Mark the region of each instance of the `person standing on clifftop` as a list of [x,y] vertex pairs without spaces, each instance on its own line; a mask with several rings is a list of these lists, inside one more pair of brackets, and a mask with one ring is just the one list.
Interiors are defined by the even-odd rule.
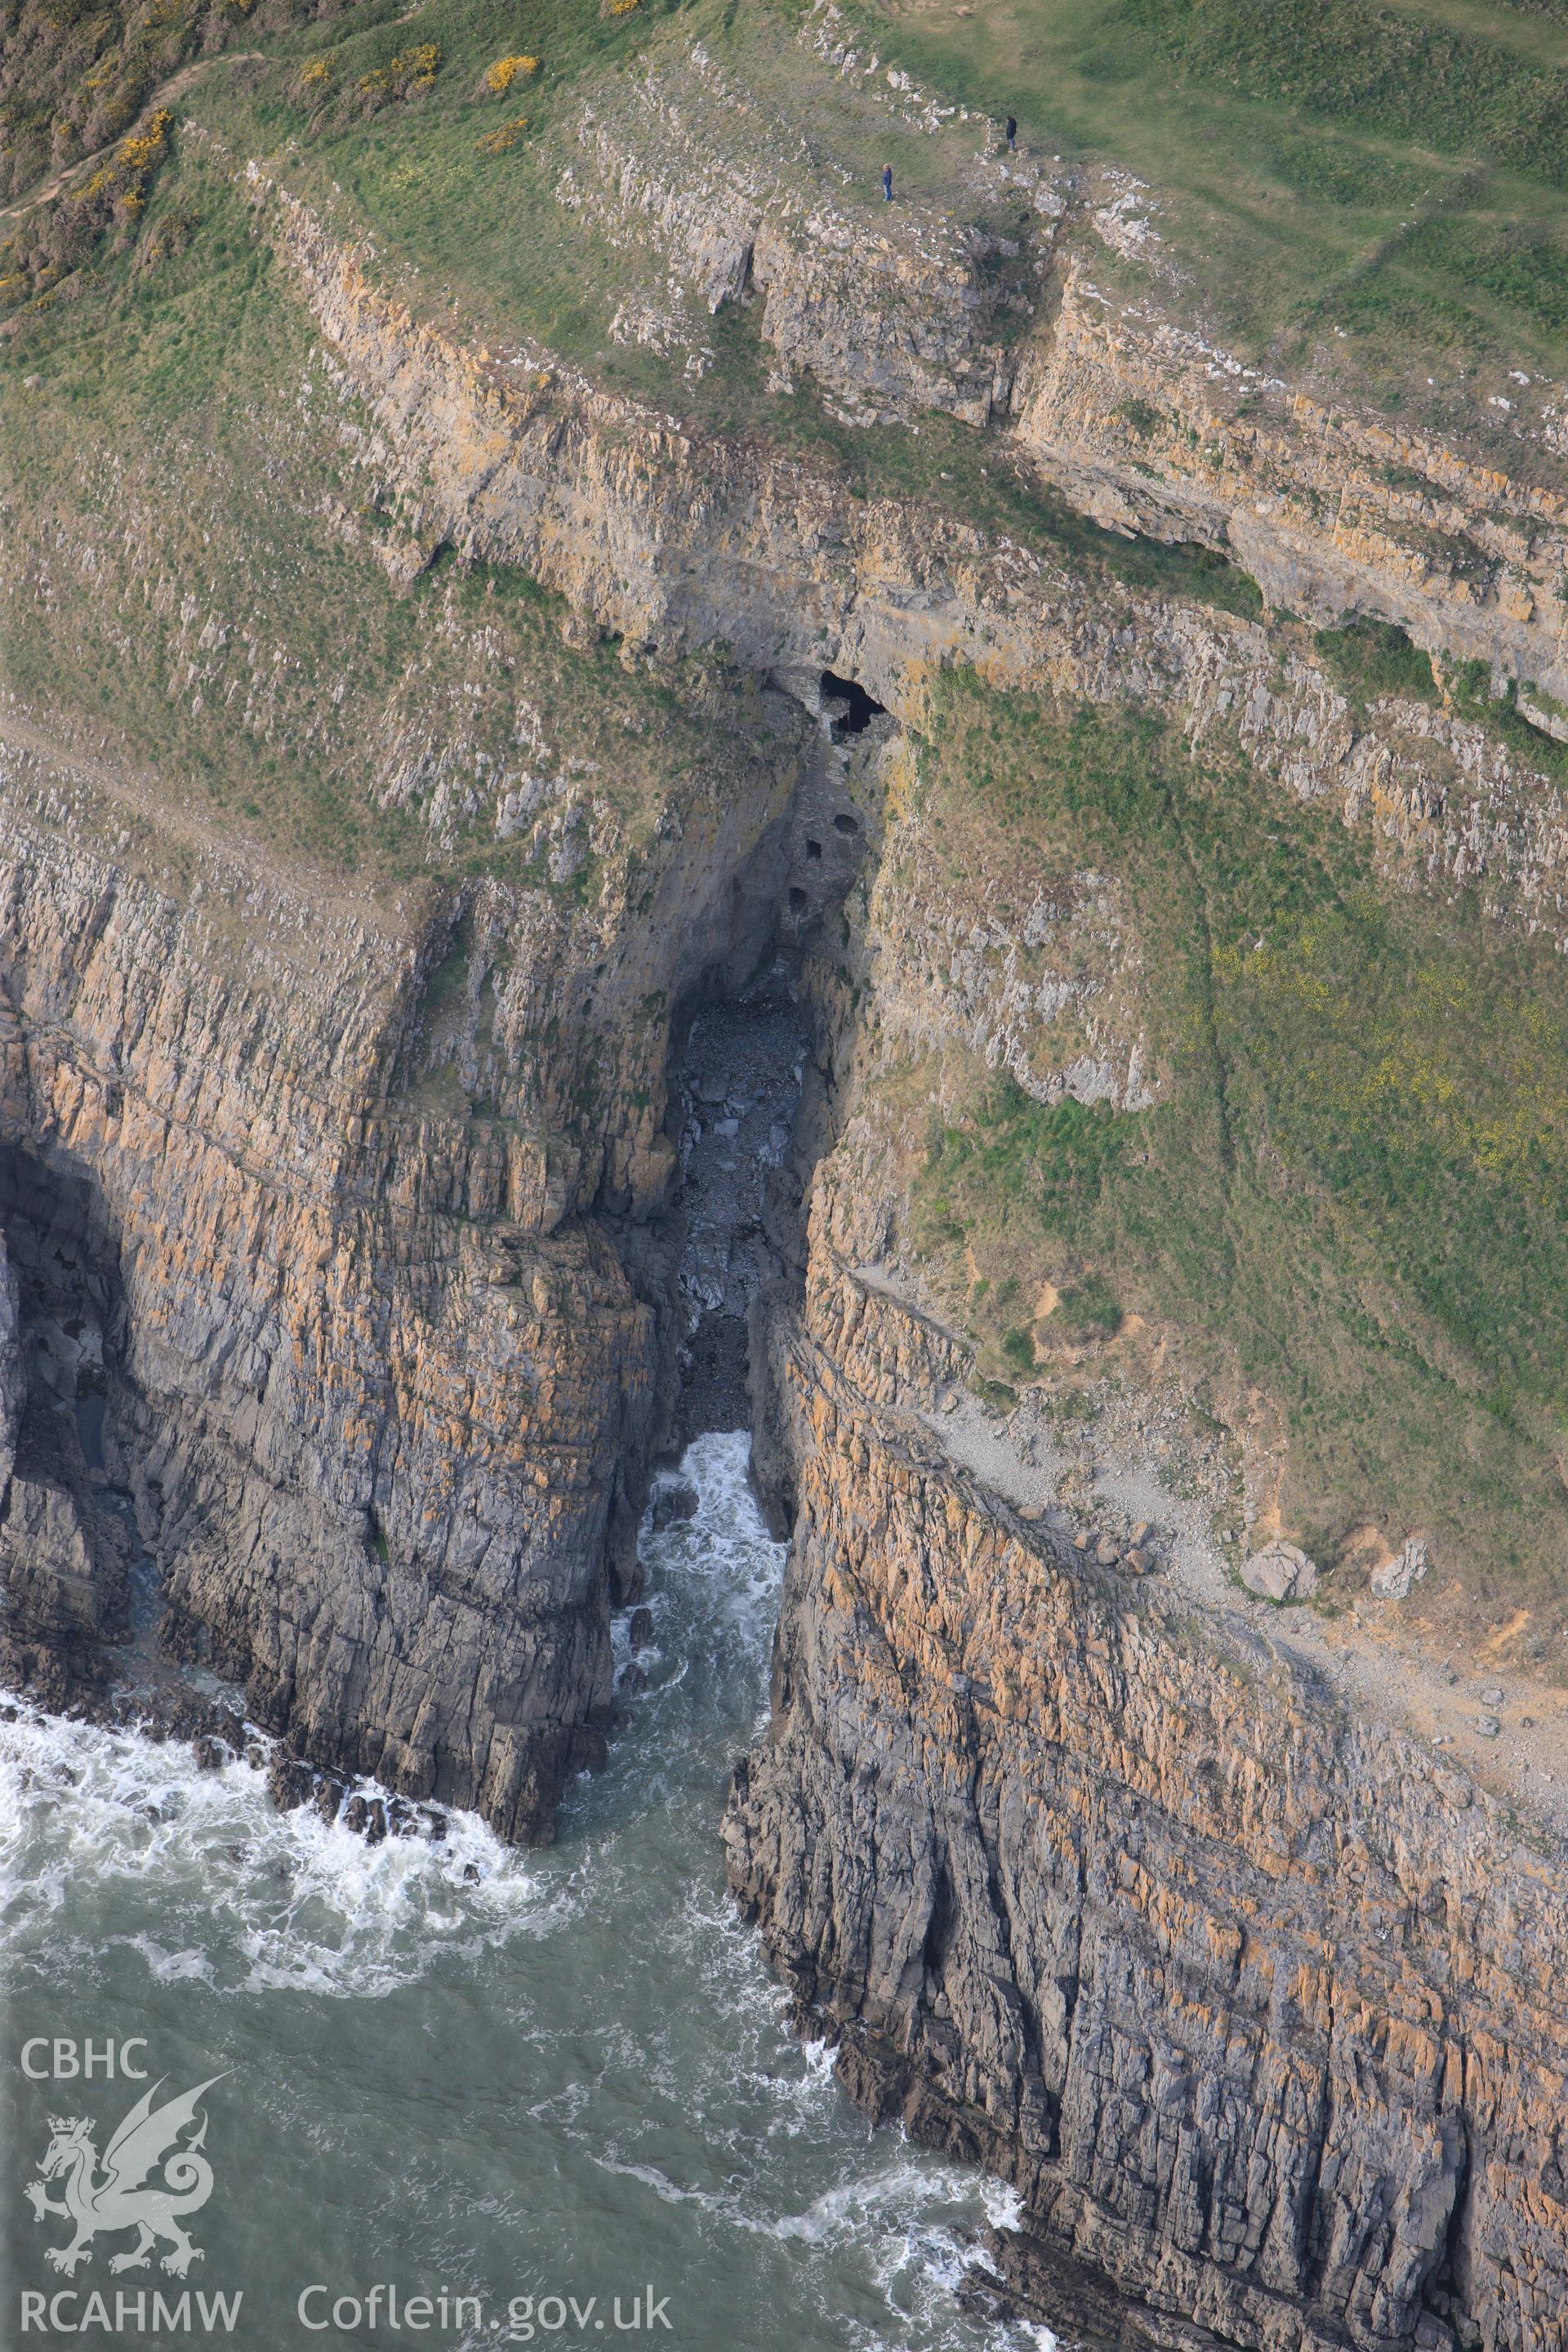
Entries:
[[1017,126],[1016,119],[1009,114],[1005,120],[1005,133],[1007,149],[1011,152],[1016,152],[1016,143]]
[[882,170],[882,187],[885,202],[892,202],[892,168],[890,164],[885,164]]

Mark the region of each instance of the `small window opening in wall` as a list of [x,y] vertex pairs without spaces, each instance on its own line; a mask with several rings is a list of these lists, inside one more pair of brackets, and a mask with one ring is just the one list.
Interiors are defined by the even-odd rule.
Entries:
[[798,887],[791,887],[788,895],[789,906],[792,913],[797,917],[805,914],[809,902],[807,893]]
[[823,855],[823,845],[820,840],[808,837],[805,844],[806,853],[808,859],[820,859]]
[[846,813],[840,813],[835,815],[834,824],[836,831],[840,835],[846,836],[853,836],[858,834],[859,826],[856,817]]
[[844,710],[830,712],[834,740],[863,733],[874,717],[885,714],[885,708],[858,683],[825,669],[821,674],[820,688],[825,703],[847,705]]

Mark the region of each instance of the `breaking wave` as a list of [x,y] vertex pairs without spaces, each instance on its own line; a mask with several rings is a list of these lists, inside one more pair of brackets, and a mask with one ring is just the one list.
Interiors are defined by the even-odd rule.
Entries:
[[[262,1776],[240,1761],[204,1773],[187,1747],[18,1709],[0,1725],[0,1960],[10,1990],[43,1989],[98,2021],[112,2011],[225,2063],[247,2085],[249,2137],[288,2144],[298,2176],[255,2191],[272,2205],[246,2221],[264,2244],[292,2230],[319,2278],[351,2225],[365,2277],[391,2278],[412,2245],[492,2289],[593,2273],[609,2244],[647,2276],[695,2282],[683,2346],[779,2352],[812,2338],[818,2314],[837,2313],[837,2339],[868,2352],[947,2352],[1002,2342],[1055,2352],[1047,2331],[987,2328],[963,2314],[953,2292],[980,2263],[979,2231],[1014,2217],[1010,2193],[867,2125],[837,2091],[826,2047],[789,2036],[783,1997],[723,1892],[716,1832],[728,1769],[762,1710],[784,1552],[765,1533],[750,1490],[743,1435],[701,1437],[682,1465],[698,1494],[696,1516],[643,1538],[654,1634],[636,1654],[647,1685],[628,1701],[608,1769],[570,1793],[556,1848],[531,1854],[505,1849],[476,1817],[449,1811],[444,1838],[391,1836],[375,1847],[311,1811],[275,1811]],[[257,2320],[285,2326],[289,2307],[257,2287]],[[472,2171],[465,2135],[484,2114],[484,2171]],[[319,2252],[298,2214],[304,2199],[321,2219]],[[341,2127],[331,2100],[353,2085],[350,2122]],[[629,1657],[629,1619],[613,1628],[618,1663]],[[390,2178],[379,2151],[400,2150]]]

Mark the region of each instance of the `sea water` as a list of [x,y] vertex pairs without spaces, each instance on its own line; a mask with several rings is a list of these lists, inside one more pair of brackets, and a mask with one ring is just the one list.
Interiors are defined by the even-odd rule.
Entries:
[[[957,2296],[985,2221],[1007,2218],[1008,2192],[860,2117],[835,2084],[827,2052],[788,2034],[782,1994],[725,1895],[718,1830],[731,1762],[761,1725],[784,1552],[764,1529],[748,1486],[746,1437],[700,1437],[684,1464],[700,1498],[696,1517],[643,1539],[655,1637],[607,1769],[569,1792],[553,1849],[508,1851],[476,1819],[453,1813],[444,1843],[397,1837],[374,1847],[308,1810],[279,1814],[249,1766],[203,1774],[188,1749],[23,1711],[0,1727],[0,1990],[4,1995],[1,2342],[303,2347],[656,2344],[693,2352],[784,2352],[827,2346],[944,2352],[1051,2341],[966,2316]],[[200,2252],[182,2275],[163,2270],[161,2239],[143,2267],[110,2268],[139,2244],[127,2222],[89,2230],[86,2261],[68,2273],[47,2259],[73,2242],[75,2221],[28,2200],[66,2203],[64,2176],[38,2177],[56,2124],[88,2119],[97,2182],[116,2126],[148,2090],[154,2107],[214,2078],[179,2142],[200,2141],[212,2188],[181,2225]]]

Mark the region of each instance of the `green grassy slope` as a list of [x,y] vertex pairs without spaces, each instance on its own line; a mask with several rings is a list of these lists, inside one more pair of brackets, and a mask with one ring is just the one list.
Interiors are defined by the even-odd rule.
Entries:
[[[940,682],[921,762],[919,822],[939,847],[977,820],[1024,845],[1047,871],[1094,871],[1113,878],[1132,907],[1144,980],[1140,1005],[1160,1084],[1151,1109],[1041,1104],[978,1069],[927,1143],[914,1185],[918,1238],[951,1286],[984,1286],[963,1309],[1015,1377],[1082,1378],[1073,1349],[1132,1312],[1179,1325],[1181,1360],[1232,1423],[1255,1390],[1279,1408],[1289,1449],[1285,1517],[1327,1560],[1359,1520],[1431,1530],[1449,1591],[1435,1581],[1422,1603],[1483,1618],[1501,1593],[1538,1612],[1542,1643],[1568,1619],[1560,1456],[1568,1430],[1568,982],[1550,947],[1497,930],[1463,900],[1441,908],[1397,886],[1337,811],[1301,803],[1235,761],[1194,761],[1184,740],[1151,718],[1057,709],[958,675]],[[1063,1293],[1063,1307],[1031,1326],[1027,1306],[1047,1281]]]
[[1568,362],[1564,187],[1568,185],[1568,17],[1560,7],[1426,0],[1380,6],[1352,0],[847,0],[846,14],[882,52],[976,105],[1018,116],[1026,146],[1112,159],[1151,182],[1165,201],[1161,228],[1219,330],[1280,368],[1370,383],[1388,400],[1465,418],[1472,404],[1460,373],[1517,365],[1560,373]]
[[[251,231],[251,215],[224,176],[191,145],[161,173],[138,254],[161,257],[107,265],[83,299],[31,316],[16,360],[0,373],[0,439],[12,551],[0,598],[6,683],[95,748],[101,733],[171,794],[276,848],[378,883],[426,872],[492,872],[553,887],[527,833],[497,836],[497,777],[537,771],[555,798],[588,791],[616,809],[620,842],[634,845],[668,790],[711,763],[705,665],[689,664],[658,679],[623,671],[611,646],[579,652],[562,643],[560,604],[516,572],[437,562],[405,589],[395,583],[378,552],[407,536],[395,500],[368,462],[361,416],[329,381],[308,315]],[[160,227],[175,218],[193,224],[187,242],[161,245]],[[563,886],[581,895],[591,880],[591,859]]]
[[[1019,118],[1026,150],[1120,163],[1153,185],[1176,303],[1271,364],[1471,428],[1488,421],[1479,390],[1510,369],[1568,373],[1568,20],[1552,10],[1438,0],[1364,8],[1347,0],[844,0],[834,33],[914,72],[933,93]],[[765,410],[752,342],[716,322],[713,365],[698,380],[607,331],[629,268],[626,252],[554,195],[582,106],[631,68],[673,67],[698,36],[717,65],[772,110],[778,136],[754,134],[761,162],[794,156],[803,194],[826,191],[840,209],[875,208],[881,160],[892,160],[900,185],[959,207],[981,128],[954,121],[930,136],[891,110],[883,75],[825,76],[796,37],[811,13],[796,0],[645,0],[616,16],[594,0],[368,0],[291,26],[287,0],[232,18],[159,1],[160,60],[204,56],[218,39],[266,60],[202,66],[186,101],[240,153],[268,156],[302,193],[332,205],[346,232],[368,229],[435,307],[452,306],[486,333],[529,330],[598,375],[737,428]],[[153,86],[146,11],[76,26],[47,72],[32,15],[19,14],[7,117],[10,185],[100,134],[108,114]],[[542,68],[492,93],[486,68],[521,52]],[[1096,265],[1112,283],[1122,267],[1107,254]]]

